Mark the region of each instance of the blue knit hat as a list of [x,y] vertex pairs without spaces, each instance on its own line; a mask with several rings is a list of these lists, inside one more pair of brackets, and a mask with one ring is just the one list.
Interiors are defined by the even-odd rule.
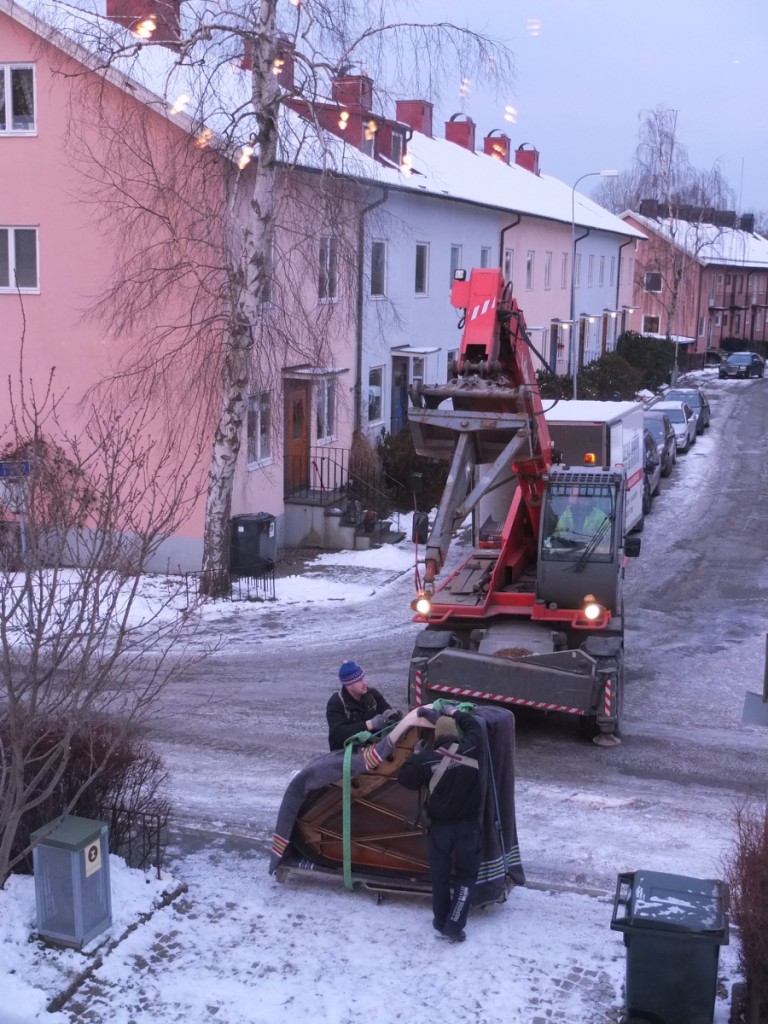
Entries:
[[365,675],[365,670],[352,660],[347,660],[342,663],[339,670],[339,679],[342,685],[348,685],[356,683],[363,679]]

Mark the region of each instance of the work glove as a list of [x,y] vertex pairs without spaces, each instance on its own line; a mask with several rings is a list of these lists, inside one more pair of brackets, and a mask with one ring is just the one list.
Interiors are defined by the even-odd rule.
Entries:
[[375,715],[370,721],[370,731],[373,733],[380,731],[387,724],[385,715],[380,713]]
[[391,708],[383,712],[384,723],[387,725],[393,724],[399,721],[402,717],[402,713],[396,709]]
[[420,706],[417,711],[417,717],[426,719],[433,725],[435,725],[440,714],[433,708],[424,706]]

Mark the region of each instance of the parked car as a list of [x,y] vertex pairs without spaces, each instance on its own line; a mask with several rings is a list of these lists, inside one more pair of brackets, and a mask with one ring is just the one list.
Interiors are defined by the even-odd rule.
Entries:
[[725,361],[720,365],[718,373],[720,379],[729,378],[739,378],[764,377],[765,362],[758,354],[751,352],[736,352],[730,354]]
[[665,413],[659,412],[652,407],[644,412],[644,424],[653,436],[657,447],[657,451],[660,461],[660,472],[663,477],[669,477],[677,459],[677,448],[675,431],[669,419]]
[[643,514],[646,515],[650,513],[652,506],[652,499],[658,495],[660,490],[661,470],[661,461],[654,436],[649,429],[645,427],[643,436],[644,452],[644,482],[643,505]]
[[667,415],[675,432],[677,449],[679,451],[686,452],[697,440],[696,427],[696,416],[688,402],[678,401],[661,401],[652,406],[653,411],[662,412]]
[[709,403],[702,391],[697,388],[675,388],[667,389],[663,396],[663,401],[682,401],[688,403],[693,409],[697,416],[697,432],[700,436],[710,424],[711,412]]

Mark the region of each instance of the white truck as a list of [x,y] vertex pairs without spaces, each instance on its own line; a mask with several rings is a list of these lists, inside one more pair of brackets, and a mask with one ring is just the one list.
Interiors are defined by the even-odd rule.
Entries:
[[543,398],[544,413],[555,453],[559,453],[561,462],[576,467],[584,466],[587,455],[594,456],[594,465],[612,468],[623,467],[626,475],[625,531],[639,532],[643,528],[644,453],[643,436],[644,424],[642,403],[626,401],[560,400],[555,403]]

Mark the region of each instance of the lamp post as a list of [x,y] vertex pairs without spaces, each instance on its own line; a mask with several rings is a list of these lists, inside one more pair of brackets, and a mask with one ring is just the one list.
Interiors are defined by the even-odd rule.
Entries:
[[592,176],[614,177],[618,175],[618,171],[614,169],[588,172],[580,176],[575,182],[572,188],[571,216],[571,279],[570,302],[571,342],[571,354],[573,386],[573,398],[577,399],[577,379],[579,355],[578,349],[580,342],[580,332],[577,328],[575,309],[575,277],[576,255],[576,232],[575,201],[576,189],[580,182],[586,178]]

